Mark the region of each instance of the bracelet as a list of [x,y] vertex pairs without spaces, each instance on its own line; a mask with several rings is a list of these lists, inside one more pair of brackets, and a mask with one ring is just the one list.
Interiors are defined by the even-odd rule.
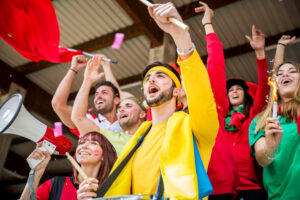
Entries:
[[285,47],[288,45],[282,43],[278,43],[278,45],[281,45]]
[[203,26],[204,27],[207,25],[212,24],[212,22],[206,22],[208,23],[204,23]]
[[186,55],[194,51],[196,47],[195,46],[193,42],[192,44],[192,48],[186,51],[182,52],[180,52],[177,48],[177,54],[180,55]]
[[76,75],[78,72],[71,68],[69,70],[73,71]]
[[263,151],[264,155],[268,160],[273,161],[274,160],[276,156],[275,157],[275,152],[273,156],[268,155],[265,148],[265,144],[263,147]]

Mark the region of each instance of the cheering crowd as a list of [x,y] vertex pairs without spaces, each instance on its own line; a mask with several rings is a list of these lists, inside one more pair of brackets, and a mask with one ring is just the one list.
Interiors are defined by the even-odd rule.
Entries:
[[[299,185],[300,175],[300,137],[298,129],[300,121],[300,63],[284,62],[285,48],[294,41],[295,37],[284,35],[278,42],[271,75],[268,74],[268,67],[265,51],[265,38],[263,32],[252,25],[252,35],[246,37],[256,56],[258,84],[256,85],[239,78],[226,79],[225,72],[226,68],[222,44],[219,40],[213,26],[214,13],[207,4],[200,2],[201,7],[195,8],[195,12],[204,12],[202,23],[205,29],[208,55],[206,67],[202,61],[188,32],[169,22],[170,17],[183,21],[172,3],[156,4],[148,7],[149,14],[163,31],[172,37],[177,48],[178,57],[177,61],[178,67],[163,63],[155,62],[145,67],[142,76],[144,98],[149,108],[147,109],[143,101],[126,92],[121,90],[111,70],[109,63],[102,60],[105,55],[97,55],[89,60],[84,55],[74,56],[70,68],[58,87],[52,100],[52,107],[63,123],[79,138],[74,157],[89,178],[82,177],[74,167],[72,177],[55,177],[39,185],[51,157],[49,153],[38,148],[41,144],[30,154],[28,158],[40,159],[45,158],[34,170],[33,179],[29,178],[20,199],[90,199],[96,197],[106,197],[136,194],[152,194],[157,198],[182,199],[199,199],[203,198],[229,200],[300,199]],[[67,104],[73,80],[80,70],[84,70],[84,79],[75,99],[73,107]],[[87,112],[89,92],[95,83],[94,105],[98,113],[97,117]],[[274,88],[269,88],[268,76],[277,84],[278,106],[277,117],[273,118]]]

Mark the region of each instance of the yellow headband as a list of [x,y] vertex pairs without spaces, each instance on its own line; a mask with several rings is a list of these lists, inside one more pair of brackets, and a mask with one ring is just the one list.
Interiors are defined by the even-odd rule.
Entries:
[[173,73],[175,72],[173,72],[164,66],[156,66],[152,68],[146,73],[146,74],[143,81],[143,88],[145,84],[145,79],[148,75],[150,73],[154,71],[159,71],[163,72],[169,76],[174,82],[176,87],[179,89],[181,89],[181,86],[180,81],[176,75]]

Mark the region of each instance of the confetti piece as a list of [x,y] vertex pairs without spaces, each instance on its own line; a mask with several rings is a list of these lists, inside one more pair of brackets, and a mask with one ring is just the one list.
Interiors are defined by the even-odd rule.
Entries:
[[88,112],[92,112],[94,109],[95,108],[90,108],[89,107]]
[[116,33],[114,39],[114,41],[111,47],[114,49],[120,49],[122,43],[125,35],[124,33]]
[[12,74],[10,74],[9,77],[12,78]]
[[7,35],[10,37],[12,37],[12,35],[10,34]]
[[60,122],[55,122],[54,125],[55,126],[53,130],[54,132],[54,136],[57,137],[63,136],[62,131],[62,123]]

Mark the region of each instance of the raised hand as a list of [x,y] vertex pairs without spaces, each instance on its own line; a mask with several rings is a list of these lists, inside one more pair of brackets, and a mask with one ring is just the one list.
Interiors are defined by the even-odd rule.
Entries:
[[71,68],[72,69],[77,72],[84,68],[86,65],[88,61],[88,58],[84,57],[86,56],[81,55],[77,55],[72,57]]
[[265,44],[265,36],[261,30],[255,28],[255,25],[252,25],[252,37],[251,37],[247,35],[246,36],[246,37],[248,40],[252,48],[256,51],[260,50],[264,50]]
[[280,44],[286,45],[287,46],[294,42],[296,38],[296,36],[291,37],[290,35],[283,35],[278,42]]
[[272,157],[273,156],[281,141],[283,131],[279,122],[279,121],[273,118],[267,118],[266,126],[265,131],[265,143],[266,143],[265,147],[266,153]]
[[99,73],[100,66],[102,61],[102,57],[104,57],[104,55],[96,54],[93,58],[88,61],[86,69],[84,75],[84,80],[86,81],[90,81],[94,83],[95,82],[101,80],[101,79],[104,75],[104,73],[103,72]]
[[183,21],[181,17],[173,4],[174,3],[168,2],[170,3],[162,4],[154,4],[153,6],[149,6],[148,9],[150,16],[154,19],[157,24],[163,31],[172,35],[176,34],[179,32],[184,32],[184,31],[169,21],[169,18],[172,17],[182,22]]
[[98,180],[94,178],[89,178],[89,182],[90,180],[92,184],[90,184],[85,180],[79,185],[79,189],[77,191],[77,199],[80,200],[87,199],[91,199],[97,196],[97,194],[93,190],[98,188]]
[[38,148],[42,146],[42,142],[38,143],[34,151],[28,156],[27,160],[31,159],[40,160],[45,156],[45,157],[42,162],[39,163],[34,169],[36,173],[40,172],[43,173],[47,166],[51,158],[51,156],[49,152],[47,151],[43,151]]
[[[189,32],[182,29],[169,21],[169,18],[173,18],[178,20],[178,21],[182,22],[182,19],[175,7],[172,3],[167,3],[165,4],[155,4],[151,6],[148,6],[148,11],[151,16],[155,21],[160,28],[161,29],[165,32],[170,34],[172,37],[176,45],[178,52],[181,52],[180,59],[183,60],[187,59],[187,58],[194,52],[189,50],[193,50],[194,46],[191,39]],[[189,53],[184,53],[187,52]]]
[[195,8],[195,12],[197,13],[204,12],[204,15],[202,19],[202,24],[211,23],[214,16],[214,11],[211,9],[210,8],[207,4],[201,1],[199,1],[199,4],[203,5],[200,7]]

